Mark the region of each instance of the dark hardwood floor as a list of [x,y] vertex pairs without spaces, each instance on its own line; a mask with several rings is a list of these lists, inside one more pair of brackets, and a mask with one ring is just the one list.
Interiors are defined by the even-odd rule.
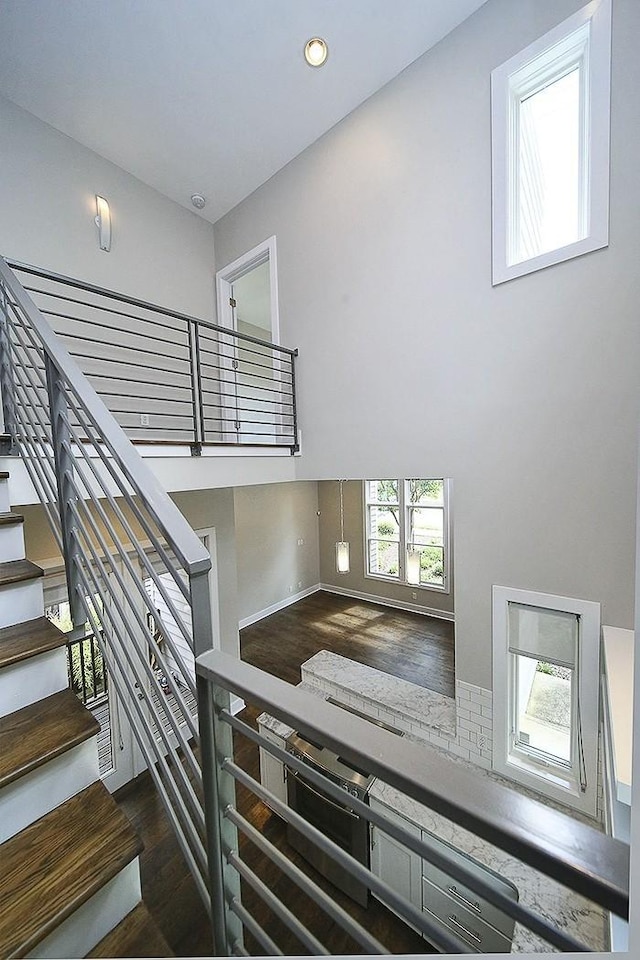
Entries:
[[454,698],[454,625],[450,622],[320,591],[242,630],[240,636],[242,659],[293,684],[300,683],[300,665],[320,650],[325,649]]
[[[242,659],[293,684],[300,682],[300,664],[324,648],[451,696],[453,692],[453,626],[449,623],[320,592],[240,632]],[[142,889],[145,902],[177,956],[212,956],[213,949],[207,917],[148,773],[124,791],[119,801],[143,839],[145,848],[141,856]],[[360,907],[317,874],[287,843],[285,823],[241,785],[237,786],[237,810],[364,925],[393,954],[415,954],[433,952],[428,944],[372,897],[367,909]],[[241,837],[240,850],[242,858],[333,954],[349,955],[365,952],[351,938],[249,841]],[[243,880],[241,900],[287,955],[305,955],[307,950]],[[234,732],[235,760],[253,776],[259,780],[258,747]],[[240,717],[255,728],[258,711],[248,704]],[[252,955],[261,955],[265,951],[247,935],[246,946]]]

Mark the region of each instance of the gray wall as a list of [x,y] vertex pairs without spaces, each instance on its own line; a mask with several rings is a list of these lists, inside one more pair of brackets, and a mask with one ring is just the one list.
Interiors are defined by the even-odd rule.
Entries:
[[220,637],[222,650],[233,655],[239,656],[238,617],[238,598],[236,564],[236,540],[234,510],[234,491],[230,489],[215,489],[172,494],[172,498],[193,528],[198,530],[214,527],[216,536]]
[[318,495],[316,482],[271,484],[236,488],[234,492],[239,610],[239,620],[245,620],[319,583],[318,546]]
[[[320,563],[320,578],[322,583],[339,588],[433,610],[453,612],[453,590],[449,593],[403,585],[364,576],[365,541],[363,503],[363,482],[356,480],[351,480],[343,484],[344,522],[344,537],[350,544],[350,570],[348,574],[336,573],[335,544],[340,538],[339,485],[338,481],[322,481],[318,483],[318,503],[320,511],[319,543]],[[451,550],[451,582],[453,585],[454,565]]]
[[614,0],[612,103],[611,236],[608,248],[494,288],[491,284],[490,71],[581,6],[581,0],[490,0],[471,18],[215,225],[218,262],[229,262],[268,235],[277,234],[282,343],[300,348],[298,375],[303,452],[297,466],[300,478],[391,475],[452,477],[455,491],[457,670],[458,678],[491,687],[491,585],[496,583],[601,601],[604,622],[632,627],[633,596],[636,436],[639,356],[638,121],[640,6],[635,0]]
[[[0,142],[3,146],[0,185],[0,254],[84,280],[207,319],[212,317],[214,306],[214,255],[212,226],[111,163],[41,121],[0,96]],[[112,216],[112,247],[109,254],[99,249],[95,219],[95,193],[108,199]]]

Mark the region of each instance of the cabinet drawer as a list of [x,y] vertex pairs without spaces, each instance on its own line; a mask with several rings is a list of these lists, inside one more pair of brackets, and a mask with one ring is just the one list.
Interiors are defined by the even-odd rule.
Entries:
[[[513,937],[514,920],[497,907],[483,899],[477,893],[425,860],[422,860],[422,874],[437,887],[449,895],[455,904],[485,923],[489,923],[507,937]],[[518,899],[518,892],[510,883],[497,879],[482,867],[477,867],[472,861],[468,861],[463,865],[468,869],[474,869],[478,873],[482,872],[482,879],[496,890],[500,890],[516,903]]]
[[468,910],[448,894],[423,877],[423,911],[437,920],[462,941],[480,953],[509,953],[511,949],[511,938],[490,926],[483,918]]

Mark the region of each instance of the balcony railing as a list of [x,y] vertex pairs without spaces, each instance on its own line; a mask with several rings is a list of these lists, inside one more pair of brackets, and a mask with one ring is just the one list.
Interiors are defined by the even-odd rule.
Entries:
[[[473,930],[464,926],[461,890],[467,889],[468,913],[477,907],[476,896],[560,951],[587,951],[595,948],[581,941],[583,918],[577,907],[571,927],[555,921],[553,905],[544,912],[538,905],[537,889],[549,884],[568,889],[603,909],[624,917],[628,914],[629,848],[565,814],[455,764],[434,749],[398,736],[219,651],[208,651],[197,659],[201,725],[210,725],[206,743],[214,743],[214,754],[202,757],[207,811],[218,832],[209,857],[216,955],[244,954],[243,938],[248,935],[269,955],[283,952],[276,932],[294,935],[298,943],[313,952],[328,953],[322,941],[336,922],[366,953],[394,953],[394,943],[380,943],[352,912],[337,907],[335,894],[318,884],[316,872],[304,870],[288,844],[270,841],[277,834],[267,827],[262,802],[338,865],[338,870],[353,876],[442,952],[477,952]],[[428,868],[448,877],[459,907],[442,922],[388,885],[380,872],[347,852],[346,846],[264,786],[243,764],[244,746],[238,751],[238,736],[283,764],[287,779],[300,776],[331,803],[365,819],[377,831],[391,837],[406,854],[415,853]],[[445,820],[449,844],[414,834],[375,807],[345,792],[343,787],[227,710],[228,691],[320,746],[327,746],[357,770],[364,770]],[[453,846],[457,834],[470,833],[493,847],[496,864],[513,858],[535,878],[532,891],[518,899],[487,879],[486,871],[473,869]],[[312,929],[289,907],[307,893],[325,913]],[[240,853],[235,843],[235,830],[241,836]],[[291,894],[283,877],[296,886]],[[247,907],[260,904],[253,914]]]
[[196,456],[209,446],[243,446],[298,449],[295,374],[296,351],[205,321],[86,283],[12,261],[7,261],[82,371],[129,438],[138,443],[188,445]]

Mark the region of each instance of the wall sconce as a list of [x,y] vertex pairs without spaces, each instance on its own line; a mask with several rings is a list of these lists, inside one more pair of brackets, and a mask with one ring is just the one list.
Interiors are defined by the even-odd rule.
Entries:
[[345,574],[349,572],[350,568],[349,552],[350,548],[349,542],[344,541],[344,517],[343,494],[343,480],[339,480],[339,486],[340,508],[340,539],[336,544],[336,569],[338,574]]
[[421,550],[411,546],[407,548],[406,567],[406,578],[408,583],[414,585],[420,585],[420,574]]
[[96,208],[97,214],[95,218],[95,222],[98,228],[100,249],[109,252],[111,245],[111,218],[109,205],[107,200],[96,194]]

